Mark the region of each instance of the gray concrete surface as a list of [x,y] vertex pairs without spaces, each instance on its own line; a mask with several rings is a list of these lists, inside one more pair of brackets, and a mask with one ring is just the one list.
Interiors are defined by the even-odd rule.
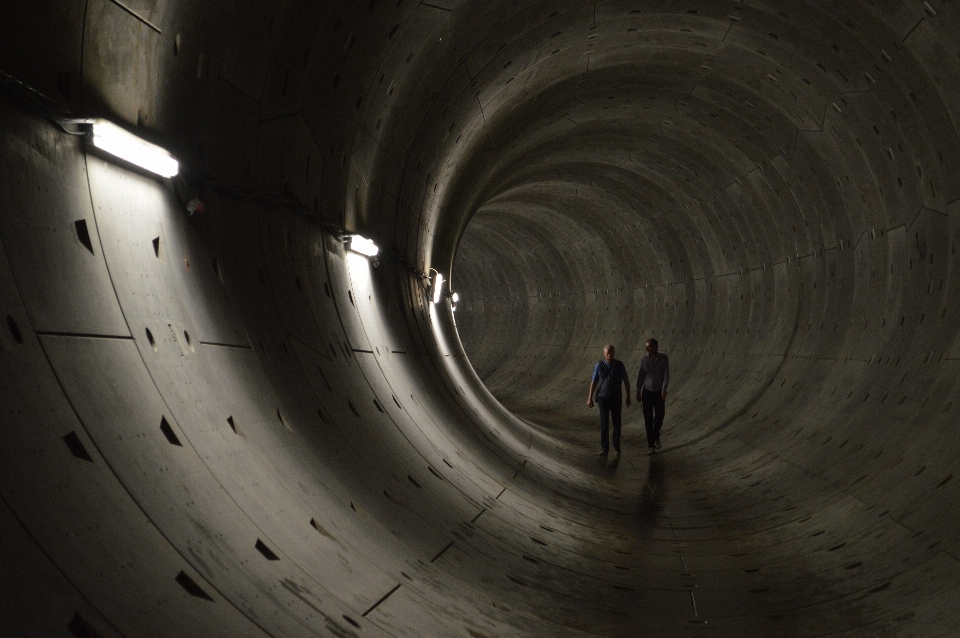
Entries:
[[[652,636],[923,636],[960,636],[960,343],[956,244],[960,233],[960,5],[946,0],[924,2],[340,1],[45,0],[0,3],[0,540],[0,636]],[[638,407],[626,408],[622,457],[598,458],[596,414],[585,406],[589,371],[611,341],[633,376],[649,335],[670,355],[674,380],[660,454],[647,457]],[[160,179],[99,153],[50,119],[105,117],[170,150],[184,165],[183,178]],[[378,266],[343,249],[336,228],[371,236],[384,250]],[[462,300],[430,304],[423,272],[441,271]],[[198,193],[206,212],[187,217],[182,203]]]

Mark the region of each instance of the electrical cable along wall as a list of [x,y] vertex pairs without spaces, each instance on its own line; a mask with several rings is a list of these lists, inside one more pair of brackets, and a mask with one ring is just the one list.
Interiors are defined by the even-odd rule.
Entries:
[[[199,3],[49,0],[0,8],[0,523],[0,634],[17,636],[820,636],[952,636],[958,632],[957,422],[958,364],[956,293],[960,95],[960,9],[953,3],[532,2],[369,2]],[[623,458],[595,461],[595,414],[583,408],[589,368],[610,341],[633,374],[648,336],[670,354],[674,379],[662,453],[640,458],[635,413],[629,410]],[[161,178],[99,150],[79,132],[102,118],[176,158],[181,175]],[[344,238],[359,235],[380,247],[377,256],[349,250]]]

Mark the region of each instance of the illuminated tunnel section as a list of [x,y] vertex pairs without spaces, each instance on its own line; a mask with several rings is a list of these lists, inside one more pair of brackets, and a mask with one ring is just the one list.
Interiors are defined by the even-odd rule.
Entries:
[[[155,0],[44,1],[0,7],[0,539],[0,634],[14,636],[679,636],[956,636],[960,631],[959,400],[957,243],[960,211],[960,8],[952,2],[567,2],[431,1],[202,3]],[[585,407],[589,370],[610,341],[634,378],[644,342],[653,335],[670,355],[673,379],[662,451],[648,458],[636,405],[626,409],[623,457],[598,458],[596,412]],[[182,163],[182,176],[160,179],[91,147],[76,120],[99,116],[169,150]],[[361,233],[382,247],[377,262],[344,249],[343,234]],[[434,271],[462,298],[456,310],[427,296]],[[196,196],[205,212],[189,216],[185,205]]]

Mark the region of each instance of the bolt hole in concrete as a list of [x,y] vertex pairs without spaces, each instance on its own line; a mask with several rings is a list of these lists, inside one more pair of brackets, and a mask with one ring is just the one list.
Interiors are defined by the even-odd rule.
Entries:
[[7,315],[7,323],[8,329],[12,337],[17,344],[23,344],[23,337],[21,333],[18,325],[11,315]]
[[103,635],[95,629],[88,621],[81,616],[79,612],[76,612],[67,626],[67,628],[73,636],[81,638],[95,637]]
[[87,226],[86,220],[82,219],[75,222],[75,228],[78,240],[91,254],[94,254],[94,250]]
[[153,350],[156,352],[158,351],[158,346],[154,337],[150,329],[145,327],[145,332],[148,342]]
[[213,602],[213,598],[191,578],[182,570],[175,578],[175,581],[188,593],[192,596],[208,601]]
[[156,258],[163,263],[166,263],[166,259],[165,250],[161,238],[158,236],[152,240],[153,251]]
[[79,438],[76,432],[70,432],[62,438],[73,455],[77,458],[91,462],[93,461],[82,442]]
[[347,403],[350,410],[354,415],[355,417],[360,418],[361,415],[354,405],[351,400],[348,399]]
[[221,283],[224,283],[222,274],[220,268],[219,262],[217,257],[212,257],[211,260],[212,267],[214,271]]
[[176,446],[182,446],[182,444],[170,425],[164,416],[161,417],[160,429],[169,443]]
[[268,560],[272,561],[276,561],[280,560],[278,556],[265,544],[258,538],[255,544],[255,548]]

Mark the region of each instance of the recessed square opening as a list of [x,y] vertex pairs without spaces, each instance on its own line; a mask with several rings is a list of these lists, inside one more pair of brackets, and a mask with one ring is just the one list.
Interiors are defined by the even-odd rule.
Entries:
[[156,258],[163,263],[166,263],[165,249],[160,237],[158,236],[152,240],[152,244],[155,255]]
[[78,638],[103,638],[102,634],[94,629],[92,625],[85,620],[77,611],[67,627],[71,634]]
[[77,237],[80,242],[91,254],[95,254],[85,218],[74,222]]
[[72,431],[64,436],[63,439],[73,455],[78,458],[89,462],[93,462],[93,460],[86,449],[76,432]]
[[255,547],[264,557],[271,561],[276,561],[280,560],[278,556],[268,547],[259,539],[256,542]]
[[322,535],[327,537],[332,540],[336,540],[334,536],[319,523],[313,518],[310,521],[310,525],[318,532]]
[[7,315],[7,325],[11,335],[17,344],[23,344],[23,339],[22,334],[17,324],[11,315]]
[[360,418],[360,414],[359,412],[354,405],[351,400],[348,399],[348,406],[351,411],[356,417]]
[[162,416],[161,421],[160,428],[166,438],[171,445],[182,446],[182,444],[164,416]]
[[177,576],[175,580],[179,584],[192,596],[213,602],[212,598],[194,581],[182,570]]

